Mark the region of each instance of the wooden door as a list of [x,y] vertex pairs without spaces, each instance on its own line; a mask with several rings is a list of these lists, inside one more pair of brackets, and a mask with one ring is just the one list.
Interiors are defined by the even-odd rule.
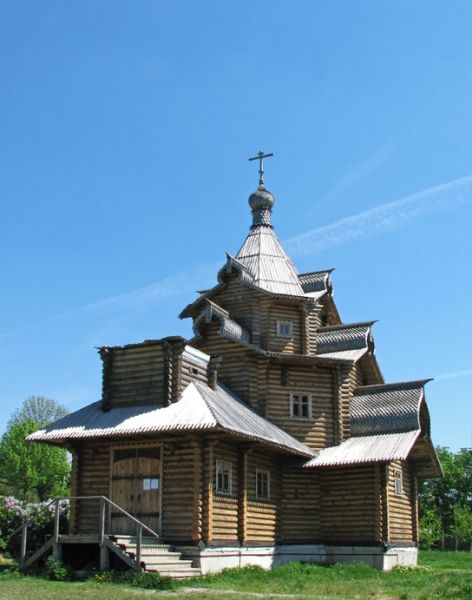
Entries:
[[[161,470],[160,457],[160,448],[136,448],[116,449],[113,453],[112,483],[111,490],[111,500],[155,531],[159,533],[160,513],[160,474]],[[111,510],[111,532],[134,535],[135,531],[135,525],[121,513],[115,509]],[[144,530],[143,535],[147,535]]]

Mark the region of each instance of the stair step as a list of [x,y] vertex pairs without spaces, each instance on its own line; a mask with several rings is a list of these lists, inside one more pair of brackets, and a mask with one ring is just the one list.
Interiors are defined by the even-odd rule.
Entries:
[[[144,551],[167,552],[174,552],[169,545],[166,546],[146,544],[142,544],[140,548]],[[135,551],[137,547],[136,544],[128,544],[122,541],[118,541],[112,540],[114,544],[119,546],[125,548],[129,549],[131,551]]]
[[[169,553],[175,553],[179,554],[179,552],[172,550],[170,546],[161,546],[144,544],[140,546],[142,551],[151,551]],[[122,542],[113,542],[121,547],[125,547],[128,549],[133,551],[137,548],[136,544],[126,544]]]
[[[125,541],[129,543],[136,543],[137,539],[133,534],[133,536],[117,534],[107,534],[112,538],[121,540]],[[165,546],[165,542],[161,538],[157,538],[153,536],[142,536],[142,543],[151,543],[160,545],[161,543]]]
[[178,570],[192,568],[192,562],[194,561],[188,560],[168,561],[164,561],[156,559],[147,559],[142,561],[146,564],[146,568],[151,567],[157,568],[159,566],[166,570]]
[[199,568],[195,568],[183,569],[178,571],[174,571],[158,568],[150,568],[145,570],[147,572],[158,572],[160,575],[177,579],[183,579],[195,577],[201,577],[201,571]]
[[[182,553],[176,552],[169,552],[161,551],[147,550],[141,549],[141,556],[144,560],[145,557],[163,559],[163,560],[168,559],[180,559]],[[127,548],[125,553],[136,555],[136,548]]]

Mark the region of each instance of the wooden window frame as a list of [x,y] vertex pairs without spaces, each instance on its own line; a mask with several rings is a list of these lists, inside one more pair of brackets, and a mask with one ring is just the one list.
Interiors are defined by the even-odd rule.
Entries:
[[[232,491],[232,463],[228,461],[220,460],[215,460],[215,494],[220,495],[231,496]],[[219,477],[220,471],[222,474],[222,481],[224,485],[224,474],[226,470],[228,473],[228,487],[219,486]]]
[[403,479],[403,473],[401,469],[396,468],[395,470],[394,468],[394,494],[397,496],[401,496],[404,494]]
[[[312,396],[309,392],[298,391],[294,392],[289,392],[289,405],[290,419],[313,420],[312,401]],[[300,414],[296,414],[295,407],[296,403],[298,403],[300,407],[300,411],[302,414],[303,400],[304,396],[308,399],[307,410],[307,415]]]
[[[255,493],[256,500],[270,501],[271,492],[270,471],[261,469],[256,469]],[[266,486],[267,484],[267,494],[262,496],[259,492],[259,477],[267,477]]]
[[[293,336],[293,321],[279,320],[277,320],[276,325],[276,333],[278,337],[292,338]],[[290,331],[289,333],[284,333],[280,330],[285,326],[289,326],[288,327]]]

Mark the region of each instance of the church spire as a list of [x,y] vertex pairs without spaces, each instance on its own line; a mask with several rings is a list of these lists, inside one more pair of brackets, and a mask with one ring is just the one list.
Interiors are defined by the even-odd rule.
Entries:
[[249,161],[259,160],[259,186],[256,191],[251,194],[248,201],[252,211],[253,221],[251,229],[262,226],[272,227],[271,222],[271,211],[275,200],[273,196],[269,191],[265,189],[264,182],[264,168],[263,161],[265,158],[272,157],[274,153],[264,153],[261,149],[256,156],[249,158]]

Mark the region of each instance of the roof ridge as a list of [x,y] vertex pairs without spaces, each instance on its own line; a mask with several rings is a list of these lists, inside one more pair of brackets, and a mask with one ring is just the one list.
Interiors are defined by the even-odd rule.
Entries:
[[116,345],[96,346],[95,348],[99,350],[103,350],[124,349],[142,346],[146,346],[157,345],[161,344],[166,341],[171,343],[174,342],[183,342],[187,343],[189,341],[187,339],[181,336],[177,336],[168,336],[156,339],[148,339],[141,342],[138,342],[121,345]]
[[376,384],[361,386],[356,387],[354,391],[354,395],[361,395],[362,393],[366,393],[382,391],[395,390],[410,389],[422,387],[435,378],[427,378],[427,379],[407,381],[390,383]]
[[312,271],[308,272],[298,273],[298,276],[301,277],[311,275],[319,274],[323,274],[327,273],[329,274],[335,270],[335,268],[329,268],[331,269],[327,269]]
[[319,327],[316,331],[318,333],[341,330],[349,329],[364,326],[370,327],[375,324],[379,320],[374,320],[370,321],[364,321],[345,324],[341,324],[328,326]]
[[[197,391],[200,397],[209,411],[217,427],[219,424],[218,420],[215,414],[213,409],[209,405],[206,399],[202,393],[200,389],[200,385],[205,385],[200,382],[192,381],[191,381],[189,385],[186,389],[191,385],[193,384]],[[212,391],[216,391],[209,386],[204,386],[206,387]]]

